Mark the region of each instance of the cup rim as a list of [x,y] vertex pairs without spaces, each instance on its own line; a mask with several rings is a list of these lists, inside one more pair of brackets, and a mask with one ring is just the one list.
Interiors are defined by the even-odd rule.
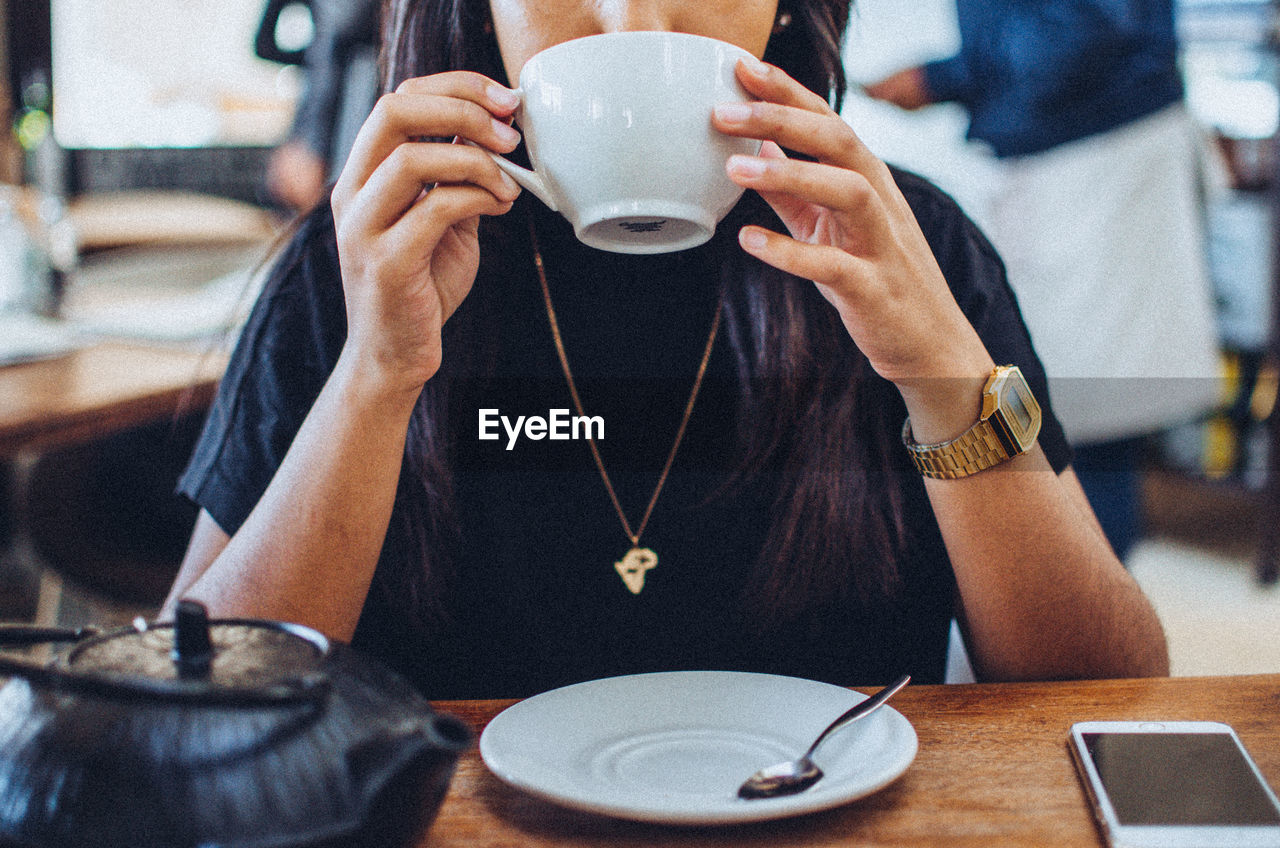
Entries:
[[601,33],[577,37],[551,45],[536,53],[527,60],[520,70],[519,76],[523,76],[524,71],[534,60],[562,49],[572,49],[582,42],[590,40],[646,40],[669,39],[710,43],[727,47],[734,51],[741,53],[744,57],[752,57],[750,51],[728,41],[698,34],[666,30],[627,30],[624,31]]

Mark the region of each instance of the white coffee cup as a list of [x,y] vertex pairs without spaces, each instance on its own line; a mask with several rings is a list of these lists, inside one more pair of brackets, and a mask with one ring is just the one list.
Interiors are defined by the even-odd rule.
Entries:
[[727,136],[711,127],[711,113],[715,104],[749,100],[733,72],[737,60],[751,55],[737,46],[703,36],[659,31],[634,31],[590,36],[557,44],[531,57],[519,74],[521,105],[515,114],[534,170],[524,169],[496,155],[495,160],[508,175],[570,221],[579,240],[590,246],[620,253],[661,253],[691,248],[710,239],[716,226],[743,193],[724,172],[727,158],[734,153],[756,154],[761,142]]

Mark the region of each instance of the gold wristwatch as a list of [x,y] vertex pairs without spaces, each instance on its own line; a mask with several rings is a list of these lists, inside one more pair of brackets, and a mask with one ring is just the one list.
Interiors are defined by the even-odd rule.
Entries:
[[995,466],[1030,449],[1038,436],[1042,419],[1041,409],[1019,368],[1009,365],[994,368],[983,389],[981,414],[977,423],[959,437],[944,443],[925,445],[913,441],[909,418],[903,423],[902,440],[918,470],[926,477],[937,479],[954,479],[968,476]]

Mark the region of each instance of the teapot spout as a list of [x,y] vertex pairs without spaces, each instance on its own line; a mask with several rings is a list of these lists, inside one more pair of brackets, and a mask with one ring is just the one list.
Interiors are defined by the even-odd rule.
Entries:
[[347,754],[347,764],[353,778],[376,792],[380,787],[376,784],[387,779],[416,759],[431,754],[438,754],[451,762],[472,743],[472,734],[469,728],[457,718],[444,714],[433,714],[421,718],[401,721],[362,741],[351,748]]
[[404,720],[354,746],[346,756],[349,773],[364,799],[363,820],[366,828],[392,827],[398,832],[385,834],[385,839],[368,844],[415,844],[413,837],[425,832],[433,820],[451,780],[459,754],[472,744],[473,735],[469,727],[455,717],[445,714],[430,714],[419,720]]

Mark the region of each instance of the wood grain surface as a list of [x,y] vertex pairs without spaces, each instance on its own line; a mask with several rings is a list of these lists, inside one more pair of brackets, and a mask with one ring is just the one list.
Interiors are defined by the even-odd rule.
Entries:
[[[542,846],[701,846],[712,847],[923,846],[1098,846],[1103,844],[1065,744],[1071,723],[1086,720],[1210,720],[1231,723],[1273,788],[1280,786],[1280,675],[1220,678],[1175,678],[1046,683],[909,686],[895,697],[894,706],[912,722],[920,739],[919,755],[904,775],[884,790],[834,810],[761,824],[696,828],[647,825],[571,811],[511,789],[488,772],[474,747],[461,758],[451,789],[423,845],[480,848],[538,848]],[[438,701],[437,708],[461,717],[477,732],[510,701]]]
[[227,361],[224,354],[117,342],[94,345],[51,359],[0,368],[0,459],[26,449],[44,449],[82,442],[145,423],[163,419],[185,410],[200,410],[208,406]]

